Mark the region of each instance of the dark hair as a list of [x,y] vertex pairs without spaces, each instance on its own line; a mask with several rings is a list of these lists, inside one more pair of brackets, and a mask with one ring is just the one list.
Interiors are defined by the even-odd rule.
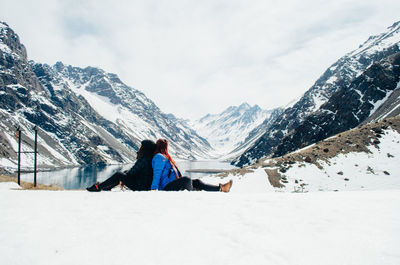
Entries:
[[143,140],[141,143],[141,145],[137,153],[137,159],[144,156],[153,156],[154,152],[156,148],[156,144],[151,140]]

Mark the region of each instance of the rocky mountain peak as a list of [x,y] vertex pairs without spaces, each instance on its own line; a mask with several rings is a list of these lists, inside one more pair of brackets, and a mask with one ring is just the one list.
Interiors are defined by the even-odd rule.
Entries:
[[[388,49],[393,46],[396,46],[396,42],[399,49],[400,41],[400,20],[391,26],[386,29],[388,30],[383,33],[371,36],[362,44],[359,47],[359,48],[351,52],[346,55],[348,57],[354,57],[362,62],[362,61],[367,60],[368,55],[370,56]],[[382,59],[381,57],[376,59]]]
[[18,59],[27,60],[27,54],[25,46],[21,43],[18,35],[4,22],[0,22],[0,52],[10,54],[14,59]]

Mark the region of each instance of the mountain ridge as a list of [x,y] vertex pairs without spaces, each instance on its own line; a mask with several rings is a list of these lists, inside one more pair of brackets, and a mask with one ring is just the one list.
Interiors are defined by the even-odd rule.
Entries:
[[[306,91],[300,99],[294,104],[284,110],[274,123],[270,125],[262,136],[250,147],[244,153],[233,160],[233,164],[240,166],[253,162],[260,158],[272,155],[284,137],[301,125],[304,120],[310,115],[318,111],[322,105],[326,103],[333,94],[341,88],[349,86],[353,80],[367,70],[373,63],[381,60],[400,51],[400,23],[396,22],[384,32],[380,34],[372,36],[356,49],[346,54],[328,68],[318,79],[310,89]],[[295,148],[302,148],[298,146]]]

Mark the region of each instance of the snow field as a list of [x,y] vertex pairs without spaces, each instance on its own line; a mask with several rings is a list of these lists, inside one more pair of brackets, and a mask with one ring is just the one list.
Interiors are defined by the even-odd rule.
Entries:
[[295,194],[291,193],[232,193],[182,192],[111,192],[91,193],[83,191],[32,191],[0,190],[0,246],[1,264],[184,264],[363,264],[400,264],[400,190],[356,192],[323,192]]
[[258,167],[254,172],[243,175],[243,176],[239,175],[235,176],[236,175],[229,175],[228,177],[224,178],[213,177],[213,176],[202,177],[201,180],[206,183],[217,185],[220,183],[226,183],[231,179],[233,180],[233,184],[231,188],[230,193],[249,193],[249,192],[253,194],[258,193],[263,193],[274,192],[277,190],[273,187],[272,187],[268,180],[268,177],[264,169]]

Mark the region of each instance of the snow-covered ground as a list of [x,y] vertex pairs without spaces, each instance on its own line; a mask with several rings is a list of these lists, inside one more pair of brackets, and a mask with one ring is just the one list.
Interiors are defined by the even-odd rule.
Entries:
[[337,155],[328,161],[318,161],[323,169],[319,169],[316,165],[308,163],[296,163],[286,172],[283,175],[287,177],[286,187],[280,190],[288,191],[301,190],[303,185],[303,191],[333,191],[337,190],[342,191],[365,190],[381,190],[400,189],[400,135],[396,130],[390,129],[386,129],[379,140],[380,142],[378,146],[370,145],[368,148],[371,153],[357,152]]
[[[36,191],[18,190],[19,186],[14,183],[0,183],[0,264],[69,264],[101,265],[108,264],[256,264],[335,265],[339,264],[364,265],[400,265],[400,166],[399,133],[390,129],[385,131],[380,140],[379,148],[370,146],[371,153],[350,153],[338,156],[322,164],[322,171],[311,164],[295,164],[285,174],[289,182],[285,188],[273,188],[269,182],[265,169],[261,167],[243,176],[230,175],[225,179],[208,176],[202,179],[206,182],[215,184],[233,179],[234,183],[230,193],[186,192],[123,192],[117,188],[110,192],[91,193],[84,191]],[[302,183],[307,183],[304,193],[291,193]]]
[[400,264],[400,190],[376,191],[287,193],[274,192],[270,189],[244,191],[244,187],[254,186],[262,180],[262,171],[256,171],[246,183],[237,180],[230,193],[184,192],[111,192],[91,193],[84,191],[30,191],[12,190],[17,184],[0,183],[0,253],[0,264],[86,264],[158,264],[324,264],[361,264]]

